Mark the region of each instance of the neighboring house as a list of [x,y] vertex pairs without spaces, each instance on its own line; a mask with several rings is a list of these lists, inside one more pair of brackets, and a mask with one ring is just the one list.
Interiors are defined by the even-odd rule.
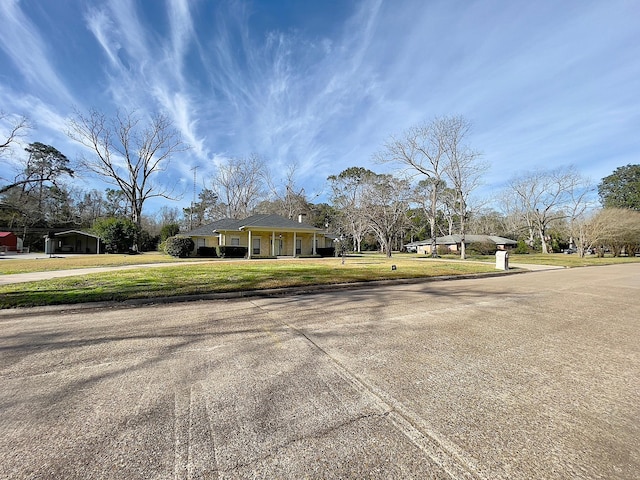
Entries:
[[10,232],[0,232],[0,252],[16,252],[22,250],[22,240],[15,235],[14,233]]
[[255,256],[288,256],[315,255],[318,248],[333,247],[332,238],[320,229],[304,223],[301,215],[298,222],[274,214],[259,214],[241,220],[231,219],[223,219],[193,230],[184,234],[194,240],[196,252],[198,247],[241,246],[248,248],[248,258]]
[[[474,243],[495,243],[497,250],[508,250],[517,246],[517,241],[502,237],[490,235],[465,235],[465,246]],[[462,235],[449,235],[442,237],[436,237],[436,247],[444,246],[452,252],[460,252],[462,240]],[[431,249],[432,239],[427,239],[422,241],[414,242],[405,245],[405,249],[422,254],[431,254]]]
[[55,233],[51,236],[45,237],[45,254],[64,253],[96,254],[100,253],[101,242],[98,236],[85,232],[73,230]]

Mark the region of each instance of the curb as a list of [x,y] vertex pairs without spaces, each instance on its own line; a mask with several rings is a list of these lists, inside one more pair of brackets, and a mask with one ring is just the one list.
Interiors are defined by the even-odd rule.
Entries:
[[405,285],[445,281],[486,278],[527,273],[532,272],[522,269],[515,270],[472,274],[437,276],[433,277],[382,280],[365,281],[348,283],[327,284],[287,287],[268,289],[224,292],[163,297],[154,297],[122,300],[102,301],[72,304],[67,304],[27,307],[18,307],[7,309],[0,309],[0,317],[9,316],[16,311],[33,313],[48,312],[64,312],[94,309],[106,309],[134,307],[205,301],[244,299],[245,298],[263,298],[290,295],[294,296],[298,295],[317,294],[335,291],[360,289],[380,286],[399,285]]

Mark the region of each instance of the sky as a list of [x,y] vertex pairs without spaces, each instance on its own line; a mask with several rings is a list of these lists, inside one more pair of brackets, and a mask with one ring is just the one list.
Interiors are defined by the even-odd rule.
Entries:
[[[390,137],[440,116],[461,115],[473,125],[467,143],[481,154],[488,166],[480,193],[491,198],[513,177],[530,170],[573,166],[596,183],[620,166],[639,162],[640,140],[640,2],[633,0],[476,0],[99,0],[0,0],[0,110],[9,116],[26,115],[34,126],[25,141],[50,144],[74,160],[84,151],[65,134],[73,110],[87,113],[92,107],[113,116],[119,110],[135,110],[141,115],[166,114],[191,149],[176,155],[158,181],[167,185],[175,183],[183,196],[179,202],[156,201],[147,208],[188,206],[193,196],[193,169],[196,165],[196,190],[200,190],[226,158],[259,155],[269,166],[274,177],[283,179],[289,166],[296,165],[296,183],[313,201],[328,201],[327,177],[355,165],[382,173],[395,167],[374,162],[373,157]],[[83,186],[103,189],[97,180],[85,176]]]

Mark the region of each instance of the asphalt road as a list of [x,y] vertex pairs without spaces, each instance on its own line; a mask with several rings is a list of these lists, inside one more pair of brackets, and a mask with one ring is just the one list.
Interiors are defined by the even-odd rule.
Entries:
[[536,272],[511,276],[366,288],[307,295],[130,307],[0,310],[0,478],[88,479],[93,478],[460,478],[551,479],[580,478],[637,479],[640,474],[640,264]]

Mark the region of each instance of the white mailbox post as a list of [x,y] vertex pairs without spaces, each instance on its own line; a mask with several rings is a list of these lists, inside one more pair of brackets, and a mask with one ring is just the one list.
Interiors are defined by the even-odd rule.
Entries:
[[507,251],[498,250],[495,254],[496,258],[496,269],[505,271],[509,269],[509,255]]

